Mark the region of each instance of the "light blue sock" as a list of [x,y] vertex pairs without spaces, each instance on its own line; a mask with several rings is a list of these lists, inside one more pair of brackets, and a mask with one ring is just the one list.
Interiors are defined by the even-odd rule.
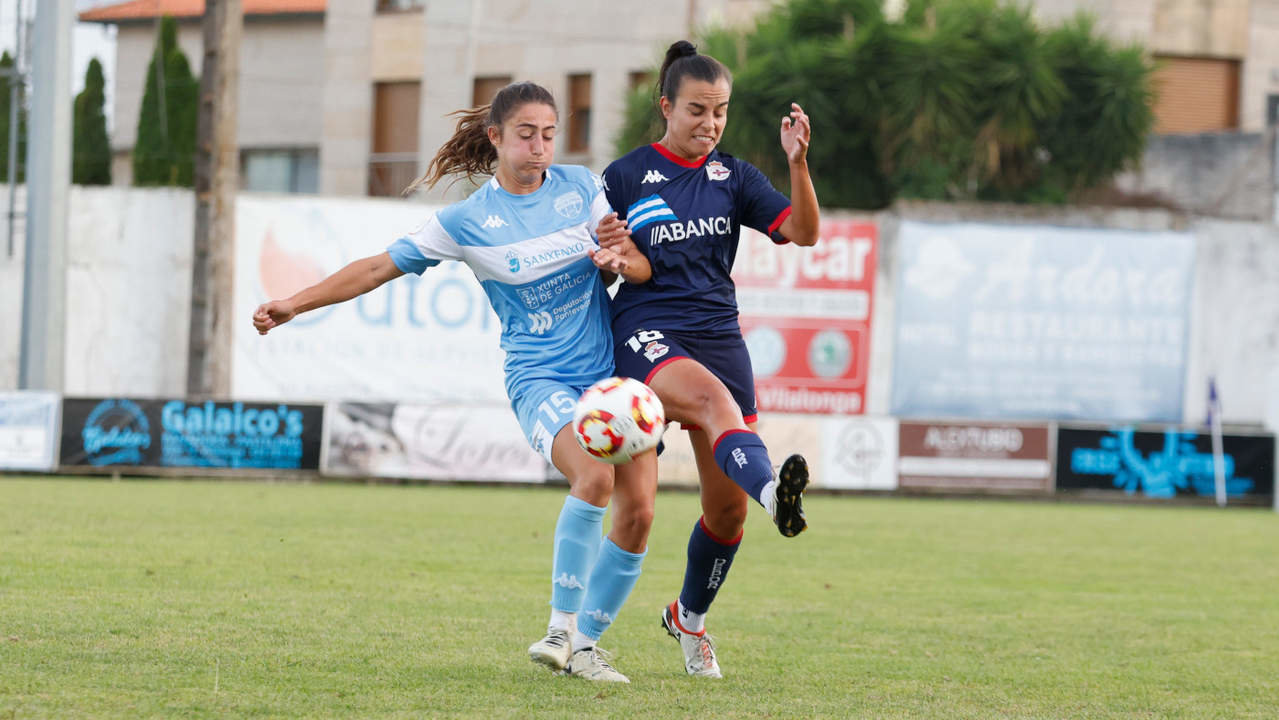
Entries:
[[554,538],[551,604],[553,609],[568,612],[577,612],[581,609],[589,575],[599,553],[605,507],[598,507],[570,495],[565,501],[557,522]]
[[641,566],[646,553],[631,553],[620,548],[610,539],[605,538],[600,550],[599,557],[591,574],[578,623],[578,632],[596,641],[615,619],[631,592],[641,572]]

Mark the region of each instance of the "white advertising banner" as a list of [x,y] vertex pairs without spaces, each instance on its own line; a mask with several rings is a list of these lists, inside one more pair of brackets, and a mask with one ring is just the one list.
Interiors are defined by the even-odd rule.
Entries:
[[510,408],[370,403],[332,402],[326,408],[325,435],[321,465],[325,475],[461,481],[520,482],[541,483],[547,478],[547,464],[540,454],[530,448]]
[[377,254],[424,222],[434,208],[405,201],[241,195],[236,203],[237,225],[232,381],[233,396],[258,400],[327,400],[352,399],[493,405],[510,415],[503,380],[499,322],[473,273],[461,263],[447,262],[426,271],[423,276],[405,275],[360,298],[307,313],[261,337],[250,324],[253,311],[264,301],[283,298],[313,284],[352,261]]
[[58,422],[60,399],[56,393],[46,392],[0,392],[0,470],[50,471],[55,467],[58,436]]
[[824,473],[819,479],[819,487],[842,489],[871,490],[895,490],[898,486],[897,470],[898,450],[898,420],[891,418],[863,417],[829,418],[822,423],[822,452]]
[[982,419],[1058,418],[1175,421],[1181,420],[1195,239],[1188,233],[966,223],[930,224],[906,221],[900,224],[892,412],[899,417],[964,417]]

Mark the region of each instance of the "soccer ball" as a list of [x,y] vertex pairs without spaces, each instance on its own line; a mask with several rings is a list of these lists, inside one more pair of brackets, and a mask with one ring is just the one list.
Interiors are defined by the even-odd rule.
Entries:
[[610,377],[596,383],[584,392],[578,401],[573,421],[574,436],[585,451],[600,460],[610,464],[621,464],[629,461],[635,456],[657,446],[665,428],[665,419],[663,407],[657,395],[644,383],[630,378]]

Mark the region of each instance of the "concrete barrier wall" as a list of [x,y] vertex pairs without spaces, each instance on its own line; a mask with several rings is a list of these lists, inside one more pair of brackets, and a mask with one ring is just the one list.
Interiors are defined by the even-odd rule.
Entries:
[[[1162,210],[901,203],[889,212],[840,216],[876,222],[880,239],[873,306],[870,371],[865,412],[869,415],[888,415],[892,383],[898,228],[901,221],[1007,223],[1131,230],[1191,232],[1196,238],[1196,270],[1184,394],[1184,422],[1203,422],[1208,376],[1216,376],[1226,423],[1258,424],[1277,411],[1267,399],[1279,395],[1279,319],[1279,229],[1274,224],[1206,219]],[[156,396],[181,394],[184,387],[194,197],[186,190],[76,187],[72,193],[68,259],[67,394]],[[16,388],[21,295],[21,241],[13,259],[0,254],[0,390]],[[369,201],[369,212],[376,213],[385,203]]]
[[1114,186],[1124,193],[1185,212],[1240,220],[1269,221],[1273,219],[1275,198],[1273,133],[1249,133],[1225,132],[1182,135],[1157,135],[1149,138],[1145,152],[1138,167],[1117,177]]

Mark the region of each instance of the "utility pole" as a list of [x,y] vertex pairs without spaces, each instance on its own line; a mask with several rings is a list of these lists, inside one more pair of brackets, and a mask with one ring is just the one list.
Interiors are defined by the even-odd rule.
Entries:
[[202,23],[203,51],[195,169],[196,208],[187,382],[187,394],[193,398],[229,397],[230,391],[234,254],[235,198],[239,182],[237,131],[239,58],[243,21],[241,0],[206,0]]
[[73,0],[42,0],[38,4],[32,46],[32,103],[27,168],[27,221],[19,375],[19,389],[63,390],[65,379],[66,244],[72,144],[71,99],[71,50],[73,13]]
[[24,73],[25,59],[23,43],[26,23],[23,0],[16,0],[14,63],[9,75],[10,91],[10,108],[7,164],[8,192],[7,235],[8,257],[12,258],[14,253],[14,222],[16,217],[17,157],[19,150],[19,107],[21,95],[20,91],[25,81]]

